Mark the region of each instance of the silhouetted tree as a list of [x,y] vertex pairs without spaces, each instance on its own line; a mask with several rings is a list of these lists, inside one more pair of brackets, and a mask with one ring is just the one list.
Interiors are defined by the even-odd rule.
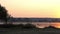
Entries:
[[5,22],[6,25],[7,23],[7,18],[8,14],[6,8],[0,5],[0,21],[1,19],[4,23]]

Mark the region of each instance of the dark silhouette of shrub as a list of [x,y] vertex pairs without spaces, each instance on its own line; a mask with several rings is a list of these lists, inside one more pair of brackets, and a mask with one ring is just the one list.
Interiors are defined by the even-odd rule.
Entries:
[[17,27],[21,28],[25,25],[22,24],[18,24],[20,25],[17,25]]
[[55,27],[51,26],[47,27],[44,28],[46,29],[51,28],[55,29]]
[[56,28],[52,26],[48,26],[50,27],[44,27],[47,28]]
[[22,27],[28,29],[35,28],[37,27],[32,24],[28,24],[30,23],[26,24]]
[[8,25],[4,24],[2,25],[1,23],[0,27],[4,28],[8,28],[15,27],[11,24],[6,24]]

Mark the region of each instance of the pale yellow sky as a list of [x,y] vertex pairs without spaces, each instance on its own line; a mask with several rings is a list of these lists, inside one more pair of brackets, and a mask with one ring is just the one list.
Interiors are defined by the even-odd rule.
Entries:
[[9,14],[11,14],[11,16],[16,17],[40,17],[38,18],[42,17],[46,17],[50,18],[48,17],[53,18],[60,18],[60,0],[0,0],[1,5],[6,7],[7,11],[8,9]]

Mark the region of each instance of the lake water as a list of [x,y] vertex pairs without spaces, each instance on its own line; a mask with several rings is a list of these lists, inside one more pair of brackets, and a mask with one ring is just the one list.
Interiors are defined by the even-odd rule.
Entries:
[[43,27],[53,26],[57,28],[60,28],[60,22],[15,22],[12,24],[23,24],[30,23],[34,25],[39,28],[45,28]]
[[[50,30],[42,30],[32,29],[28,30],[30,29],[23,29],[17,28],[19,29],[11,28],[6,28],[8,29],[4,28],[0,28],[0,33],[3,34],[54,34],[52,33],[56,34],[60,34],[60,30],[54,30],[56,29]],[[54,26],[60,28],[60,22],[13,22],[13,24],[19,24],[23,23],[21,24],[32,23],[34,25],[36,25],[36,27],[41,28],[47,27],[51,25],[52,26]],[[0,24],[3,24],[3,22],[0,22]]]
[[[31,23],[32,24],[39,28],[45,28],[43,27],[53,26],[59,28],[60,28],[60,22],[13,22],[11,23],[15,25],[22,24]],[[0,24],[5,24],[2,22],[0,22]],[[8,23],[10,23],[9,21]]]

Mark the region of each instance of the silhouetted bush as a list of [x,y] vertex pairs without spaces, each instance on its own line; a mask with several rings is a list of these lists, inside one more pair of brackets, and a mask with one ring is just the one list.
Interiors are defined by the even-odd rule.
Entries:
[[37,27],[32,24],[28,24],[30,23],[26,24],[22,27],[28,29],[35,28]]
[[44,28],[46,29],[51,28],[55,29],[55,27],[51,26],[47,27]]
[[20,24],[16,26],[22,28],[24,25],[23,24]]
[[5,28],[10,28],[15,26],[12,24],[6,24],[8,25],[4,24],[2,25],[1,23],[0,27]]

